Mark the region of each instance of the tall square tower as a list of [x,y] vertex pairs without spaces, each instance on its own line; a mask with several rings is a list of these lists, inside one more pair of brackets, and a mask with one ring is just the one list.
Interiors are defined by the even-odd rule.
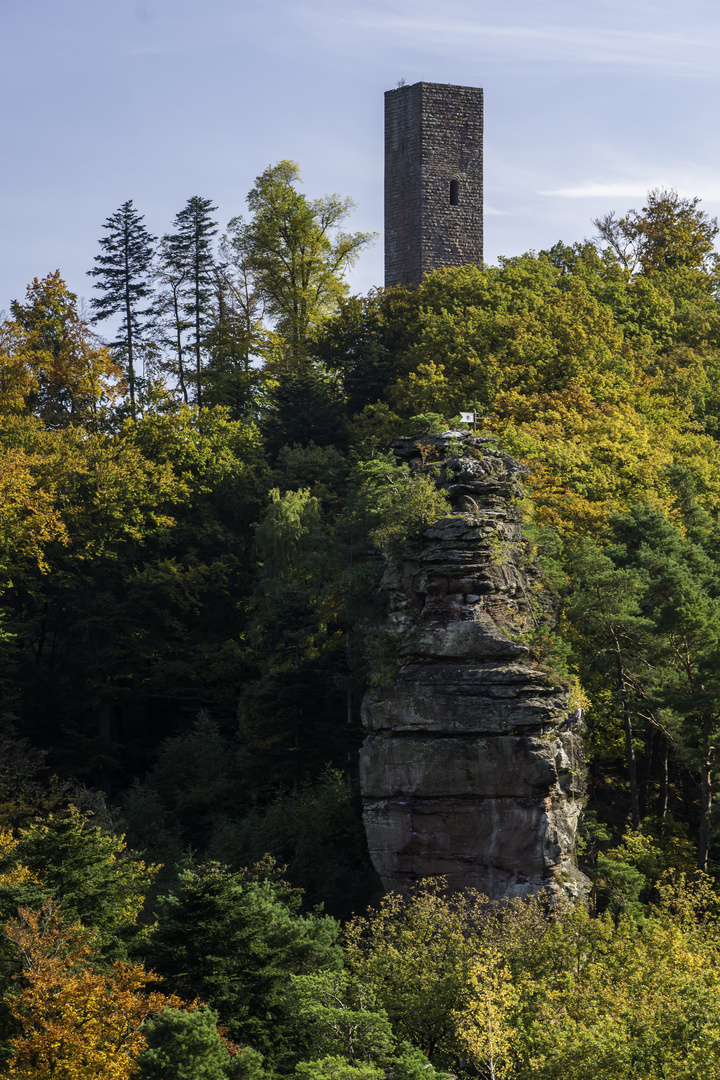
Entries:
[[404,86],[385,92],[385,285],[418,285],[426,274],[439,268],[483,263],[483,90],[478,88],[420,82],[409,86]]

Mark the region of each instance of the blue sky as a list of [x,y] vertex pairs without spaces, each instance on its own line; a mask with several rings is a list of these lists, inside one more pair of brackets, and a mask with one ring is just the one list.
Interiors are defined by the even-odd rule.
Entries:
[[[74,291],[89,298],[93,284],[84,272],[92,266],[104,219],[130,197],[154,233],[169,231],[175,214],[193,194],[214,199],[221,225],[245,209],[245,197],[256,175],[283,157],[299,161],[308,196],[335,192],[353,197],[359,207],[349,227],[377,232],[382,231],[383,93],[404,79],[482,86],[485,90],[486,260],[592,236],[592,217],[640,205],[649,187],[666,186],[700,197],[710,214],[720,214],[720,141],[717,137],[720,82],[720,6],[705,0],[678,2],[498,0],[363,0],[0,0],[2,134],[3,166],[0,172],[0,310],[23,295],[27,281],[59,268]],[[353,292],[383,283],[382,235],[351,275]]]

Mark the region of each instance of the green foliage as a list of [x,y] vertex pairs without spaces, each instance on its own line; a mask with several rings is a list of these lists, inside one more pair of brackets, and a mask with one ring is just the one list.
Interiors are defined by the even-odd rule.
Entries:
[[353,207],[352,200],[333,195],[310,201],[294,188],[300,177],[298,164],[286,160],[267,168],[257,179],[247,198],[252,217],[248,224],[235,217],[228,226],[232,245],[242,252],[277,330],[287,341],[291,358],[296,362],[305,355],[309,334],[334,308],[347,290],[342,273],[355,262],[361,249],[370,242],[370,234],[342,232],[340,228]]
[[590,865],[594,865],[597,858],[599,846],[611,841],[611,834],[605,824],[598,819],[597,811],[585,808],[578,831],[577,850],[582,859]]
[[575,582],[566,611],[578,644],[580,661],[591,697],[594,685],[614,686],[615,710],[624,727],[626,760],[631,790],[633,825],[640,826],[640,816],[635,764],[634,730],[650,725],[678,745],[684,758],[693,762],[700,775],[699,867],[707,868],[712,761],[720,691],[715,676],[720,638],[715,531],[690,499],[685,511],[690,526],[684,531],[655,509],[640,505],[610,521],[615,542],[603,549],[587,539],[577,547],[572,566]]
[[49,892],[61,905],[66,918],[80,921],[86,929],[96,931],[103,955],[108,958],[123,957],[138,933],[137,920],[156,870],[139,859],[136,853],[128,849],[124,837],[111,834],[90,815],[71,807],[66,811],[52,814],[22,830],[11,858],[37,875],[43,892]]
[[289,975],[336,967],[340,964],[336,922],[326,916],[300,914],[300,894],[290,887],[269,860],[254,869],[233,873],[215,862],[181,872],[177,890],[160,899],[155,910],[157,923],[147,949],[149,964],[162,975],[166,988],[190,1000],[197,996],[214,1007],[232,1039],[248,1044],[263,1053],[279,1053],[284,1045]]
[[421,473],[413,473],[407,465],[398,466],[391,453],[358,462],[354,472],[355,500],[356,513],[363,522],[373,546],[380,550],[396,548],[416,539],[424,526],[449,514],[449,502],[445,494],[438,489],[432,477]]
[[107,349],[99,345],[78,311],[76,295],[69,291],[59,272],[55,271],[39,281],[36,277],[27,289],[25,303],[11,301],[11,318],[0,326],[0,414],[33,414],[51,431],[80,423],[96,428],[105,424],[121,390],[120,371]]
[[611,512],[645,499],[670,510],[675,495],[666,470],[679,462],[691,472],[705,506],[718,507],[716,444],[704,433],[716,431],[720,331],[712,274],[683,266],[647,277],[631,277],[613,256],[587,244],[501,261],[499,267],[467,267],[430,274],[405,304],[396,290],[342,310],[336,325],[327,324],[317,348],[324,361],[341,370],[348,391],[365,364],[385,349],[392,360],[380,382],[367,382],[366,397],[349,400],[358,436],[386,439],[413,415],[433,412],[449,418],[470,407],[480,413],[484,428],[502,437],[504,448],[530,464],[539,519],[573,533],[601,530]]
[[152,296],[150,276],[156,238],[150,234],[142,223],[143,219],[134,208],[132,200],[127,200],[102,226],[108,233],[99,241],[103,253],[95,257],[96,267],[87,274],[98,279],[94,287],[101,295],[90,300],[98,322],[120,313],[122,318],[114,346],[126,360],[127,364],[131,416],[135,417],[137,346],[145,328],[150,309],[141,310],[139,306]]
[[[72,427],[54,434],[7,424],[0,433],[9,450],[22,434],[23,450],[15,456],[27,484],[14,485],[18,504],[7,523],[8,534],[16,537],[7,571],[13,580],[11,656],[24,692],[14,706],[24,730],[37,742],[54,745],[61,758],[70,755],[73,774],[109,789],[129,772],[149,764],[147,757],[168,734],[189,721],[201,704],[215,705],[227,719],[236,709],[240,641],[247,614],[241,599],[249,591],[251,523],[265,492],[260,436],[253,425],[229,421],[221,411],[183,409],[173,414],[152,414],[111,434],[89,434]],[[43,487],[46,501],[37,506],[36,487]]]
[[341,502],[341,495],[346,483],[348,471],[348,463],[346,457],[334,446],[318,446],[311,440],[306,447],[296,443],[282,447],[277,457],[273,476],[281,490],[287,491],[308,488],[313,496],[319,499],[325,509],[338,510]]
[[395,1039],[386,1013],[378,1003],[376,995],[368,985],[356,980],[344,970],[296,976],[293,980],[291,992],[295,1001],[294,1010],[299,1022],[296,1036],[298,1056],[322,1059],[335,1055],[343,1056],[353,1066],[360,1064],[388,1065],[395,1049]]
[[308,446],[312,443],[323,447],[334,445],[343,448],[346,443],[346,421],[342,404],[342,396],[336,380],[304,363],[299,369],[281,372],[280,376],[268,392],[268,408],[263,424],[263,430],[269,455],[274,460],[286,445]]
[[[341,300],[336,316],[322,324],[312,343],[312,352],[326,368],[341,374],[351,417],[379,402],[384,403],[390,388],[401,373],[408,371],[403,356],[417,334],[418,291],[397,287],[392,289],[372,291],[367,297],[354,296]],[[391,438],[398,437],[396,427]]]
[[[277,489],[271,493],[271,503],[257,529],[255,549],[259,560],[253,607],[254,617],[248,637],[256,677],[246,683],[240,702],[240,736],[246,776],[257,792],[260,779],[264,799],[280,786],[297,794],[311,767],[315,776],[328,763],[338,764],[338,754],[345,750],[346,731],[337,722],[337,711],[341,708],[336,675],[344,666],[344,640],[337,627],[327,625],[335,613],[321,610],[321,597],[328,574],[332,575],[337,567],[327,524],[318,501],[306,488],[281,494]],[[310,728],[306,718],[315,717]]]
[[245,1080],[263,1077],[261,1057],[247,1050],[240,1057],[243,1068],[230,1053],[217,1028],[217,1014],[207,1006],[190,1011],[167,1007],[146,1021],[142,1031],[148,1044],[138,1059],[139,1077],[143,1080],[228,1080],[241,1077]]
[[217,723],[202,711],[196,718],[190,730],[165,741],[158,747],[156,765],[143,781],[137,781],[123,799],[123,820],[135,844],[164,861],[181,854],[184,849],[204,850],[217,819],[233,805],[233,788],[235,781],[233,770],[233,745],[220,731]]
[[346,964],[353,977],[371,990],[391,1021],[396,1036],[419,1048],[436,1066],[449,1066],[459,1054],[453,1014],[459,1006],[475,951],[473,929],[483,918],[484,899],[471,890],[447,900],[441,894],[442,882],[423,882],[408,901],[393,893],[384,897],[378,910],[352,920],[346,928]]
[[556,1078],[565,1075],[614,1079],[620,1074],[658,1079],[663,1076],[691,1076],[701,1060],[704,1075],[718,1076],[718,898],[706,878],[690,884],[678,876],[659,883],[659,903],[647,909],[641,922],[623,913],[594,918],[582,906],[548,909],[540,899],[495,904],[441,896],[426,887],[409,900],[387,897],[380,911],[350,926],[347,957],[352,974],[365,986],[369,984],[385,1004],[396,1033],[412,1027],[424,1038],[441,1029],[443,1034],[428,1056],[466,1075]]
[[320,507],[317,499],[311,496],[309,490],[289,491],[283,495],[275,488],[269,492],[270,504],[255,534],[255,549],[264,573],[270,578],[281,581],[296,578],[307,555],[314,547],[320,526]]
[[704,1075],[718,1076],[716,987],[718,976],[716,956],[716,915],[705,921],[694,906],[693,889],[681,889],[687,915],[684,925],[671,917],[667,900],[640,926],[624,917],[615,925],[608,919],[592,920],[582,909],[556,919],[546,930],[534,951],[542,973],[525,983],[520,978],[519,1035],[513,1076],[554,1078],[560,1075],[612,1078],[630,1074],[644,1078],[692,1076],[701,1059]]
[[390,1064],[393,1080],[436,1080],[451,1080],[452,1074],[448,1074],[436,1069],[421,1050],[404,1040],[398,1044],[395,1055]]
[[366,905],[380,889],[379,881],[369,869],[365,835],[362,825],[360,796],[356,786],[338,769],[327,767],[316,782],[305,780],[297,794],[281,793],[272,798],[262,809],[254,807],[249,811],[242,805],[232,814],[216,818],[215,826],[207,844],[207,851],[211,857],[228,864],[234,869],[258,862],[267,852],[286,867],[287,879],[303,890],[306,906],[322,903],[336,917],[345,918]]
[[51,773],[46,764],[47,752],[40,751],[31,746],[27,739],[0,738],[0,828],[19,829],[33,820],[60,811],[73,796],[77,799],[78,793],[70,783],[61,781]]
[[631,271],[639,267],[645,275],[682,268],[711,269],[716,265],[712,255],[715,239],[719,230],[717,218],[709,218],[705,212],[697,209],[700,198],[681,198],[675,189],[654,189],[648,193],[647,205],[642,208],[642,213],[632,210],[618,220],[613,212],[594,222],[601,236],[624,266]]
[[611,913],[616,914],[621,911],[635,918],[640,917],[643,909],[640,903],[640,897],[647,883],[646,877],[631,863],[620,857],[599,853],[597,857],[597,871],[609,892],[609,909]]
[[[331,1080],[419,1080],[441,1066],[464,1076],[714,1077],[719,1069],[717,901],[706,883],[690,887],[677,876],[695,861],[710,868],[717,836],[715,745],[720,728],[720,456],[720,328],[712,219],[674,192],[651,192],[642,211],[600,220],[605,249],[586,243],[431,275],[415,290],[394,289],[347,299],[342,273],[367,238],[337,231],[348,202],[299,196],[293,163],[282,163],[260,176],[250,198],[251,221],[233,221],[216,266],[210,200],[191,200],[162,251],[164,364],[186,404],[178,409],[164,387],[145,388],[140,418],[129,418],[118,366],[90,334],[58,273],[34,283],[0,328],[0,554],[3,741],[0,810],[19,838],[4,837],[2,900],[8,916],[21,900],[38,908],[46,895],[97,934],[96,968],[133,947],[143,949],[171,988],[209,1003],[193,1012],[167,1012],[146,1027],[156,1044],[143,1066],[173,1074],[262,1077],[261,1051],[271,1072]],[[341,968],[336,923],[306,909],[322,898],[343,917],[361,908],[378,885],[367,869],[354,766],[367,670],[358,630],[377,616],[379,568],[450,511],[429,470],[401,468],[385,451],[394,438],[442,429],[463,408],[477,411],[483,430],[529,465],[534,518],[525,531],[545,573],[533,602],[560,610],[557,628],[528,635],[536,662],[574,684],[597,781],[580,852],[593,885],[589,911],[509,901],[500,909],[473,895],[446,899],[439,888],[422,888],[407,901],[393,896],[348,926],[345,969]],[[157,879],[96,816],[64,806],[80,789],[51,780],[33,746],[48,746],[50,768],[119,794],[131,840],[164,867]],[[306,890],[304,899],[267,864],[247,872],[267,852],[288,864],[287,879]],[[378,633],[371,645],[388,669],[396,662],[396,640]],[[7,939],[2,944],[3,989],[20,962]],[[139,908],[147,891],[157,921],[148,942]],[[228,1031],[243,1047],[223,1043],[212,1009]],[[263,304],[278,333],[262,327]]]
[[406,1041],[397,1043],[385,1010],[378,1004],[375,993],[368,984],[355,978],[347,971],[334,971],[308,976],[298,976],[293,979],[298,1023],[295,1039],[296,1053],[304,1059],[295,1065],[295,1076],[371,1076],[371,1069],[400,1080],[446,1079],[442,1073],[437,1072],[422,1052]]
[[211,325],[210,304],[213,288],[215,262],[212,247],[212,238],[217,232],[217,226],[211,215],[215,209],[210,199],[192,196],[174,219],[175,232],[163,237],[164,256],[169,274],[174,276],[179,286],[179,308],[176,312],[176,321],[179,338],[187,330],[192,331],[189,346],[194,353],[195,361],[194,383],[195,401],[199,407],[203,404],[203,356],[205,336]]
[[347,1059],[337,1055],[331,1055],[315,1061],[298,1063],[294,1075],[299,1080],[382,1080],[385,1075],[384,1071],[378,1067],[369,1063],[351,1064]]

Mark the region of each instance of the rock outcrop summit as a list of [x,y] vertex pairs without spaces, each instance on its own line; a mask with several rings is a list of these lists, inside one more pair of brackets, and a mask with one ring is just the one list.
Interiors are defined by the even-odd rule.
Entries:
[[453,512],[424,529],[422,542],[398,556],[387,556],[381,587],[388,599],[385,629],[395,649],[395,672],[366,692],[362,719],[368,735],[362,747],[360,767],[365,826],[372,859],[386,889],[406,892],[417,879],[443,875],[452,891],[473,887],[493,898],[525,895],[544,889],[578,895],[587,884],[574,861],[575,835],[585,793],[580,713],[571,714],[569,689],[533,660],[530,642],[539,629],[552,624],[552,605],[531,543],[522,537],[521,507],[525,466],[497,450],[491,440],[460,432],[398,440],[393,447],[398,458],[429,473],[449,497]]

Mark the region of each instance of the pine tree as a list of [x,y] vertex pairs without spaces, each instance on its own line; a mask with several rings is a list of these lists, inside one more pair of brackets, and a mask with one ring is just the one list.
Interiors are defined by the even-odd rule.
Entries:
[[156,240],[143,225],[143,217],[135,210],[132,200],[127,200],[102,226],[108,233],[99,242],[104,253],[95,257],[96,267],[86,273],[99,279],[94,287],[103,295],[91,299],[91,306],[96,313],[94,321],[102,321],[116,314],[122,314],[122,321],[113,345],[124,352],[127,358],[131,411],[135,417],[136,396],[135,352],[138,340],[147,326],[146,318],[150,313],[149,309],[141,309],[140,305],[152,295],[151,268]]
[[176,216],[174,221],[175,233],[166,235],[163,239],[168,267],[182,274],[186,286],[183,313],[192,326],[195,335],[191,344],[195,354],[196,378],[196,403],[202,406],[202,350],[204,336],[210,322],[215,283],[214,273],[215,262],[212,250],[212,238],[219,231],[210,214],[216,209],[210,200],[195,195],[189,199],[185,207]]
[[[142,1030],[148,1044],[138,1060],[140,1080],[227,1080],[231,1077],[263,1077],[260,1055],[247,1048],[236,1064],[217,1027],[217,1014],[207,1006],[202,1005],[192,1012],[181,1008],[166,1008],[148,1019]],[[242,1064],[249,1066],[246,1070],[241,1069]]]
[[147,948],[149,963],[162,977],[166,987],[191,999],[197,997],[215,1009],[230,1037],[266,1054],[281,1052],[288,1030],[290,975],[338,968],[342,961],[337,939],[339,925],[329,916],[301,913],[301,894],[286,882],[271,859],[267,858],[257,866],[234,873],[216,862],[181,871],[175,891],[157,900],[156,921]]

